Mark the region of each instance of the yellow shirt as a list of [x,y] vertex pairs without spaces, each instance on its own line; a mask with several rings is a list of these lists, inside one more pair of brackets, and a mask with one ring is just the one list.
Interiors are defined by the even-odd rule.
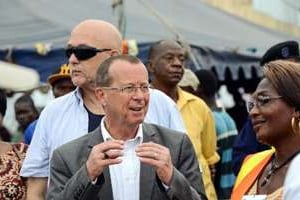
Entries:
[[195,150],[198,160],[199,164],[202,169],[202,175],[206,194],[209,200],[216,200],[217,198],[213,183],[212,182],[210,173],[209,166],[218,162],[220,158],[216,151],[216,133],[214,121],[213,116],[211,111],[204,101],[197,97],[191,94],[184,91],[180,88],[178,88],[178,98],[177,105],[180,111],[187,131]]

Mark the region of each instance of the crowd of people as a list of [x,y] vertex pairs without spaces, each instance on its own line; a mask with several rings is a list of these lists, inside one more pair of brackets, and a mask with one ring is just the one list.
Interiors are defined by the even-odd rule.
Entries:
[[194,72],[184,67],[187,56],[185,47],[177,40],[162,40],[155,43],[150,48],[147,63],[143,62],[134,56],[122,53],[122,36],[115,26],[105,21],[90,19],[77,24],[71,32],[66,47],[67,64],[61,66],[47,78],[54,98],[40,111],[35,105],[30,93],[26,92],[17,98],[14,104],[15,117],[19,125],[17,132],[11,135],[2,122],[6,113],[8,94],[4,87],[0,89],[0,199],[55,200],[77,199],[86,200],[106,199],[125,200],[151,199],[156,200],[167,199],[222,200],[231,199],[236,200],[249,199],[273,200],[278,199],[293,200],[300,196],[300,183],[295,177],[300,155],[300,71],[298,42],[293,41],[282,42],[271,47],[261,59],[263,77],[247,102],[249,117],[240,133],[234,120],[218,102],[216,98],[219,86],[217,78],[212,71],[202,69]]

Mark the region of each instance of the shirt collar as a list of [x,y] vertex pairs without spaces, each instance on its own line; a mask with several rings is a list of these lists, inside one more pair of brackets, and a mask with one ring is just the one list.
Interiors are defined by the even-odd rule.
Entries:
[[[103,117],[101,121],[101,131],[103,138],[104,141],[110,140],[114,139],[110,134],[106,128],[104,124],[105,117]],[[143,132],[142,123],[141,123],[138,128],[137,134],[136,134],[135,138],[131,139],[130,140],[130,141],[134,141],[135,140],[139,141],[139,143],[142,143],[143,139]]]
[[82,103],[83,104],[82,92],[80,88],[78,87],[76,87],[75,91],[74,89],[74,94],[76,98],[78,103]]

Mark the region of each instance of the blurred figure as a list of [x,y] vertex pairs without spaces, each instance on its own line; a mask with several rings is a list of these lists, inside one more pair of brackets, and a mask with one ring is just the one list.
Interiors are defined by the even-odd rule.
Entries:
[[153,87],[162,91],[170,97],[176,102],[182,117],[184,121],[187,132],[194,146],[199,164],[202,168],[202,175],[205,189],[208,199],[213,200],[217,198],[213,183],[211,177],[209,166],[212,166],[219,161],[219,157],[216,151],[216,134],[214,122],[212,114],[206,103],[199,98],[189,93],[182,90],[178,85],[178,84],[182,78],[184,71],[183,63],[186,59],[184,49],[175,41],[170,41],[166,40],[164,41],[160,41],[154,44],[149,50],[148,63],[148,69],[153,76],[151,84]]
[[[48,82],[51,86],[53,95],[56,98],[64,95],[72,91],[76,88],[72,82],[70,74],[70,67],[65,64],[61,66],[54,73],[48,77]],[[24,133],[24,142],[29,145],[31,142],[33,134],[34,133],[37,122],[37,120],[36,120],[29,124]]]
[[10,140],[10,136],[11,138],[9,131],[5,128],[3,124],[3,120],[7,107],[6,95],[4,91],[0,89],[0,94],[1,92],[0,98],[0,102],[3,102],[0,105],[0,141],[1,141],[9,142]]
[[11,135],[16,134],[20,135],[23,133],[19,132],[18,131],[19,125],[16,119],[14,107],[16,100],[20,97],[24,95],[24,93],[19,92],[15,92],[11,90],[5,89],[2,90],[6,93],[7,106],[6,113],[4,119],[3,118],[3,123],[4,127],[6,127],[11,134]]
[[22,134],[17,134],[13,135],[11,142],[19,142],[24,140],[24,132],[30,123],[34,121],[38,118],[39,114],[36,108],[32,99],[29,95],[25,94],[17,99],[15,103],[15,112],[16,120],[18,121],[19,125],[19,129],[21,133]]
[[[26,194],[26,183],[25,179],[21,178],[19,174],[20,169],[27,149],[26,145],[22,143],[8,143],[0,141],[0,200],[25,200]],[[0,90],[0,100],[1,116],[4,117],[6,110],[6,96],[4,92]],[[0,128],[3,124],[0,118]]]
[[283,191],[283,185],[287,170],[291,160],[300,152],[300,136],[299,132],[294,130],[299,129],[300,113],[300,93],[298,92],[300,87],[300,65],[289,61],[278,60],[270,62],[264,65],[263,71],[264,77],[260,82],[250,101],[247,104],[247,109],[250,115],[254,130],[258,141],[262,143],[267,144],[274,148],[253,154],[246,157],[239,173],[231,197],[232,200],[239,200],[247,196],[259,195],[264,195],[264,199],[282,199]]
[[178,84],[178,86],[187,92],[188,92],[197,96],[198,96],[197,93],[198,85],[199,87],[200,83],[197,77],[193,71],[189,69],[185,68],[184,71],[183,77],[182,78]]
[[71,79],[70,72],[70,67],[67,65],[65,64],[63,65],[51,75],[48,78],[48,82],[51,86],[53,94],[55,98],[62,96],[72,91],[76,88],[73,83]]
[[197,95],[205,101],[212,111],[214,116],[217,135],[217,143],[218,153],[221,157],[221,161],[216,165],[216,173],[214,181],[218,197],[219,200],[230,199],[231,192],[235,181],[235,176],[232,170],[232,149],[234,141],[238,131],[236,125],[234,121],[228,113],[222,108],[217,106],[216,101],[216,97],[218,89],[218,81],[213,72],[209,70],[202,69],[195,72],[196,77],[199,79],[200,83],[196,91]]
[[[254,132],[251,120],[249,118],[244,125],[237,137],[233,147],[233,169],[236,175],[237,175],[244,159],[247,155],[269,149],[270,147],[257,141],[255,132]],[[296,62],[299,61],[299,44],[295,41],[284,41],[286,42],[279,43],[269,48],[263,56],[260,63],[262,66],[271,61],[277,60],[278,59],[282,59]]]

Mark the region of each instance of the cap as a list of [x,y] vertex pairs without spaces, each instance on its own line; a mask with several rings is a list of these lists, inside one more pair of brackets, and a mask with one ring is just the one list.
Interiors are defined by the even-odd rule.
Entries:
[[200,83],[197,77],[192,70],[185,68],[184,70],[184,74],[181,80],[178,84],[178,86],[184,87],[188,86],[192,87],[196,92],[198,86]]
[[48,77],[48,83],[49,81],[50,85],[53,85],[53,83],[60,79],[71,78],[70,75],[70,68],[67,64],[63,64],[58,70]]
[[284,41],[286,42],[279,43],[275,45],[268,49],[261,59],[260,63],[261,65],[262,66],[268,62],[280,59],[286,59],[293,58],[300,59],[299,54],[299,47],[298,42],[294,41]]

